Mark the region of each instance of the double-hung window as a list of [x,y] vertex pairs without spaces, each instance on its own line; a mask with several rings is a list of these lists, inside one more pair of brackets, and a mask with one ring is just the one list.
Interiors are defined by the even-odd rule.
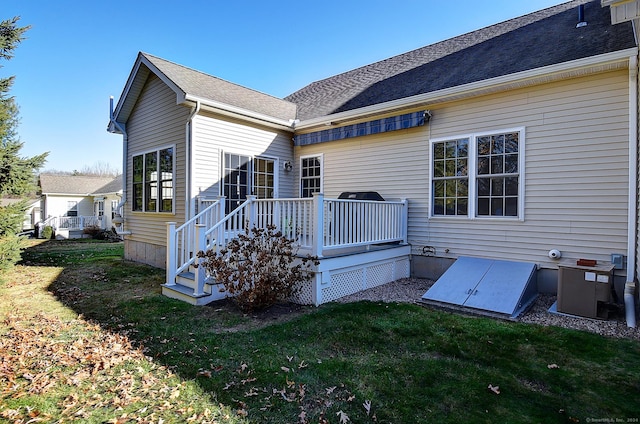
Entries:
[[432,169],[431,178],[432,201],[431,216],[463,216],[471,218],[499,217],[523,219],[523,197],[524,129],[518,129],[471,135],[456,138],[433,140],[431,144]]
[[432,179],[433,201],[433,215],[455,216],[460,215],[466,216],[468,214],[469,180],[468,164],[469,158],[469,138],[464,138],[433,143],[433,175]]
[[133,157],[133,196],[132,207],[134,211],[153,212],[173,212],[174,196],[173,184],[174,174],[174,151],[173,147],[167,148],[138,155]]
[[322,178],[323,174],[322,157],[320,154],[319,156],[309,156],[301,157],[300,162],[300,179],[301,183],[300,190],[300,194],[302,198],[312,197],[315,192],[322,192]]

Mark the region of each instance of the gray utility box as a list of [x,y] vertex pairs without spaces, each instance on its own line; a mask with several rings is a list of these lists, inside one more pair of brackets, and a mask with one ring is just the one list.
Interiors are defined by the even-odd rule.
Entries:
[[591,267],[565,263],[559,265],[557,308],[558,312],[592,318],[603,319],[608,318],[608,310],[604,304],[611,302],[611,293],[613,281],[613,272],[614,266],[610,264],[598,265]]

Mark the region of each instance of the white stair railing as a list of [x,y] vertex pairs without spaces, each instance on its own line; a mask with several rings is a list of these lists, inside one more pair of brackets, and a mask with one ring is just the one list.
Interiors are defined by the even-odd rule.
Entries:
[[167,266],[167,279],[166,283],[170,285],[175,283],[176,276],[188,268],[195,263],[196,244],[197,225],[211,226],[216,222],[220,221],[225,214],[225,198],[221,197],[207,206],[195,216],[180,226],[176,228],[176,222],[167,222],[167,250],[166,254]]

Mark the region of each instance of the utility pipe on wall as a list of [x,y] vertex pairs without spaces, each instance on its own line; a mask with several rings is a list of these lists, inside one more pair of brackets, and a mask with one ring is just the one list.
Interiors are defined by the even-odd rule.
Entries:
[[[122,168],[122,189],[123,191],[122,198],[116,207],[116,211],[121,209],[124,211],[123,207],[127,201],[127,170],[128,140],[128,136],[124,126],[116,121],[114,115],[114,100],[113,96],[110,96],[110,121],[113,125],[116,128],[120,131],[123,136]],[[122,229],[119,233],[124,233],[124,221],[122,224]],[[120,214],[124,219],[124,213]]]
[[625,312],[627,327],[634,328],[636,327],[636,312],[634,304],[635,290],[635,282],[626,282],[624,290],[624,298]]
[[[629,148],[628,152],[629,160],[628,198],[627,253],[627,280],[632,282],[636,279],[637,251],[637,226],[638,204],[637,200],[638,178],[638,118],[639,114],[638,95],[638,55],[629,56]],[[635,316],[634,295],[629,296],[629,304],[627,300],[627,290],[625,285],[625,292],[624,296],[627,322],[627,326],[631,326],[631,319],[634,328],[635,326]]]

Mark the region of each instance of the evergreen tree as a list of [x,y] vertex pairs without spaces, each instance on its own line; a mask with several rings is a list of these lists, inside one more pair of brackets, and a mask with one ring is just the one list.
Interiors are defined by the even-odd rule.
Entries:
[[[13,97],[8,94],[15,78],[11,76],[6,78],[0,78],[0,199],[7,196],[18,197],[27,195],[35,190],[35,173],[45,162],[47,153],[28,158],[20,156],[20,151],[23,146],[17,135],[18,115],[18,107]],[[16,234],[19,230],[26,208],[26,202],[0,208],[0,240],[0,270],[13,265],[19,258],[21,244]],[[24,34],[30,27],[18,27],[19,16],[0,22],[0,59],[10,60],[13,56],[13,51],[24,38]]]

